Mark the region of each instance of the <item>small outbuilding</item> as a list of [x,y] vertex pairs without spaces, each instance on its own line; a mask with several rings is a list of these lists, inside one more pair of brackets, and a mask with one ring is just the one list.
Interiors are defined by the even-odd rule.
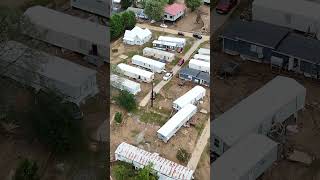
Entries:
[[152,35],[151,31],[148,29],[147,28],[143,29],[137,26],[136,26],[131,30],[126,30],[124,36],[123,41],[125,44],[134,45],[142,45],[149,41],[151,39]]
[[173,21],[175,21],[181,17],[183,17],[185,13],[186,9],[186,6],[183,4],[174,3],[170,5],[167,5],[164,10],[164,20]]
[[149,83],[149,82],[153,81],[154,77],[154,73],[135,67],[122,63],[121,63],[117,65],[117,67],[120,71],[124,75],[137,80]]
[[189,66],[188,67],[192,69],[194,69],[205,72],[210,73],[210,63],[208,62],[203,61],[195,59],[191,59],[189,62]]
[[134,64],[141,67],[151,70],[153,72],[161,73],[162,72],[165,70],[165,66],[166,64],[155,60],[138,55],[134,55],[132,58],[132,64]]
[[191,104],[189,104],[185,106],[180,110],[165,123],[157,132],[157,134],[158,138],[162,140],[166,143],[167,143],[172,136],[174,136],[177,131],[191,119],[194,114],[196,114],[197,110],[197,107]]
[[198,101],[199,101],[205,97],[206,92],[205,88],[202,87],[197,85],[198,86],[196,86],[180,97],[173,102],[173,108],[178,111],[188,104],[192,104],[194,105],[198,103]]
[[[71,7],[80,9],[95,14],[108,18],[110,17],[110,4],[109,6],[110,1],[108,0],[70,0]],[[112,5],[114,3],[113,0],[111,1],[113,2]]]
[[125,78],[119,76],[114,74],[113,73],[110,77],[110,83],[113,87],[118,88],[118,89],[127,91],[134,95],[138,94],[141,90],[140,84]]
[[165,51],[153,48],[152,48],[147,47],[143,49],[143,56],[149,57],[153,57],[157,59],[163,60],[167,62],[172,62],[175,58],[175,54]]

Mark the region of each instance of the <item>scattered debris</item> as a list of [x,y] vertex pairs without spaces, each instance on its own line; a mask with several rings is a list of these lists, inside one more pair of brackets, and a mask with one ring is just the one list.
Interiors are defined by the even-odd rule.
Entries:
[[201,108],[200,113],[207,114],[209,112],[207,110],[203,109],[202,110]]
[[124,55],[120,55],[119,58],[124,60],[128,58],[128,56]]

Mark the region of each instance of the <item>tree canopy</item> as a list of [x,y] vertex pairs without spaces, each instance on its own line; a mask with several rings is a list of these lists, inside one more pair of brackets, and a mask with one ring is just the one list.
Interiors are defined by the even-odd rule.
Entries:
[[15,172],[13,180],[40,180],[40,178],[37,171],[38,171],[38,167],[36,162],[28,159],[24,159],[19,163],[17,168]]
[[186,6],[192,10],[190,11],[193,11],[197,9],[202,3],[202,1],[200,0],[185,0]]
[[164,15],[164,8],[166,4],[166,1],[164,0],[146,0],[145,3],[145,7],[144,12],[149,18],[153,20],[158,21],[162,20],[162,19]]
[[135,110],[137,106],[136,101],[133,94],[132,94],[127,91],[121,91],[119,95],[116,97],[115,98],[116,102],[122,107],[128,111],[130,112],[131,111]]
[[133,0],[121,0],[121,7],[122,9],[126,9],[131,6],[132,6],[133,2]]

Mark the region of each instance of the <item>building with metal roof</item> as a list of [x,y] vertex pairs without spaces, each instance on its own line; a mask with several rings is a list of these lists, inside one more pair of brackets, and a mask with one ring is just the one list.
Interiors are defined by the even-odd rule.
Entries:
[[153,72],[161,73],[162,72],[165,70],[165,63],[161,62],[148,58],[138,55],[134,55],[132,58],[132,64],[134,64],[141,67],[148,69]]
[[201,60],[193,59],[192,58],[189,62],[188,67],[192,69],[194,69],[208,73],[210,73],[210,62],[206,62]]
[[146,46],[143,50],[143,56],[152,57],[157,58],[155,59],[163,60],[167,62],[171,62],[175,59],[175,55],[176,54],[172,53],[165,51],[153,48],[147,47]]
[[135,95],[141,91],[141,89],[140,84],[125,78],[119,76],[114,74],[113,73],[110,77],[110,83],[112,86],[121,90],[125,90]]
[[137,26],[136,26],[131,30],[126,30],[123,38],[123,42],[126,44],[133,45],[142,45],[149,41],[151,39],[152,35],[151,31],[148,29],[147,28],[143,29]]
[[162,157],[157,153],[151,153],[144,150],[136,147],[125,142],[122,142],[117,148],[115,152],[115,159],[129,163],[139,169],[150,164],[154,165],[152,167],[154,171],[159,178],[159,180],[190,180],[194,179],[193,175],[194,171],[188,168],[169,160]]
[[173,108],[179,111],[181,109],[185,106],[189,104],[193,104],[195,105],[200,100],[204,98],[205,97],[206,89],[202,87],[197,85],[190,90],[188,92],[181,96],[173,102]]
[[185,13],[186,9],[186,6],[184,4],[172,3],[174,4],[170,4],[165,7],[164,12],[164,20],[173,21],[175,21],[181,17],[183,17]]
[[[110,6],[111,4],[109,0],[70,0],[70,3],[71,7],[77,8],[95,14],[108,18],[110,17]],[[112,5],[114,1],[112,0]]]
[[121,63],[117,65],[117,67],[122,74],[126,76],[130,77],[139,81],[147,82],[147,83],[151,82],[154,78],[154,73],[149,71],[144,70],[139,68],[122,63]]
[[204,48],[199,48],[198,53],[199,54],[205,55],[209,55],[210,57],[210,49]]
[[174,43],[178,44],[177,45],[177,47],[184,47],[186,44],[186,39],[184,38],[180,38],[168,36],[159,36],[158,40],[160,41],[164,41]]
[[210,74],[202,71],[186,67],[187,68],[182,68],[179,72],[179,78],[187,81],[191,81],[197,84],[206,86],[210,86]]

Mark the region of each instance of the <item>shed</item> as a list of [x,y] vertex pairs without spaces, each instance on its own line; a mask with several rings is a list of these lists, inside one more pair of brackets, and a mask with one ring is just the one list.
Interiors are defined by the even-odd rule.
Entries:
[[152,164],[153,173],[154,173],[158,176],[159,180],[190,180],[194,179],[193,175],[194,171],[186,167],[169,160],[162,157],[157,153],[151,153],[144,150],[136,147],[124,142],[122,142],[117,148],[115,152],[115,159],[118,160],[126,162],[132,164],[135,168],[139,169],[150,164]]
[[205,88],[202,87],[197,85],[198,86],[196,86],[180,97],[173,102],[173,107],[175,110],[179,110],[181,109],[188,104],[193,104],[193,105],[197,104],[199,100],[203,99],[205,96],[206,91]]
[[254,20],[264,21],[264,22],[277,25],[304,32],[319,33],[320,27],[320,18],[318,15],[320,11],[320,6],[319,1],[301,0],[270,0],[266,1],[262,0],[255,0],[252,5],[252,16]]
[[196,54],[194,55],[194,59],[201,60],[201,61],[210,62],[210,55]]
[[132,63],[134,64],[150,70],[153,72],[161,73],[161,72],[165,70],[165,63],[160,62],[155,60],[138,55],[134,55],[132,58]]
[[273,163],[277,160],[278,154],[278,144],[267,137],[263,135],[254,134],[250,134],[242,139],[235,145],[224,153],[224,154],[211,164],[211,178],[215,180],[243,180],[258,179],[267,169],[271,167]]
[[179,71],[179,78],[187,81],[191,81],[197,84],[203,85],[205,86],[209,86],[210,84],[210,75],[211,74],[207,73],[194,69],[188,68],[184,68]]
[[108,18],[110,17],[110,8],[109,1],[107,0],[70,0],[71,7],[73,7],[87,11],[91,13],[95,14]]
[[147,82],[147,83],[151,82],[154,78],[154,73],[148,71],[135,67],[122,63],[121,63],[117,65],[117,67],[124,75],[140,81]]
[[164,41],[174,43],[176,43],[177,47],[181,47],[183,48],[186,44],[186,39],[184,38],[180,38],[168,36],[159,36],[158,40],[160,41]]
[[228,24],[221,36],[222,40],[222,48],[224,52],[233,55],[240,55],[244,59],[260,62],[264,62],[269,63],[272,52],[272,50],[275,50],[282,40],[286,37],[289,32],[289,29],[266,23],[258,21],[250,21],[236,20]]
[[186,6],[183,4],[174,3],[170,5],[167,5],[164,10],[164,20],[173,21],[175,21],[181,17],[184,16],[186,10]]
[[141,91],[141,89],[140,84],[135,82],[119,76],[114,74],[113,73],[110,77],[110,83],[112,86],[121,90],[125,90],[129,92],[134,95],[135,95]]
[[178,47],[176,43],[164,41],[156,40],[155,39],[152,43],[154,48],[163,50],[172,51],[176,51],[174,50]]
[[203,61],[194,59],[191,59],[189,62],[189,68],[199,70],[205,72],[210,73],[210,63],[208,62]]
[[17,81],[37,89],[51,90],[60,95],[67,100],[78,105],[85,101],[88,97],[96,95],[98,92],[98,88],[96,80],[96,71],[79,65],[58,57],[30,48],[20,43],[13,41],[9,41],[3,45],[3,48],[0,49],[0,69],[7,67],[8,68],[4,75]]
[[151,39],[152,35],[151,31],[148,29],[147,28],[143,29],[137,26],[136,26],[131,30],[126,30],[124,36],[123,41],[125,44],[134,45],[142,45],[149,41]]
[[268,134],[271,128],[274,123],[282,123],[293,115],[297,115],[297,112],[303,108],[305,104],[306,89],[295,80],[287,77],[277,76],[258,90],[215,119],[211,124],[211,128],[212,132],[211,137],[214,142],[214,146],[211,147],[213,152],[219,155],[223,154],[228,149],[245,136],[251,133]]
[[210,49],[204,48],[199,48],[198,53],[199,54],[206,55],[210,56]]
[[100,25],[87,20],[78,18],[73,16],[40,6],[33,6],[25,11],[22,25],[23,29],[23,33],[28,35],[36,39],[38,39],[62,48],[63,48],[85,55],[90,56],[94,56],[102,58],[105,62],[109,62],[109,42],[109,35],[107,26]]
[[143,49],[143,56],[152,57],[157,58],[155,59],[165,60],[167,62],[172,62],[175,58],[175,54],[165,51],[160,50],[158,49],[146,47],[146,48]]
[[185,106],[180,110],[165,123],[157,132],[157,136],[166,143],[167,143],[172,136],[174,136],[177,131],[191,119],[194,114],[196,114],[197,110],[197,107],[191,104],[189,104]]

